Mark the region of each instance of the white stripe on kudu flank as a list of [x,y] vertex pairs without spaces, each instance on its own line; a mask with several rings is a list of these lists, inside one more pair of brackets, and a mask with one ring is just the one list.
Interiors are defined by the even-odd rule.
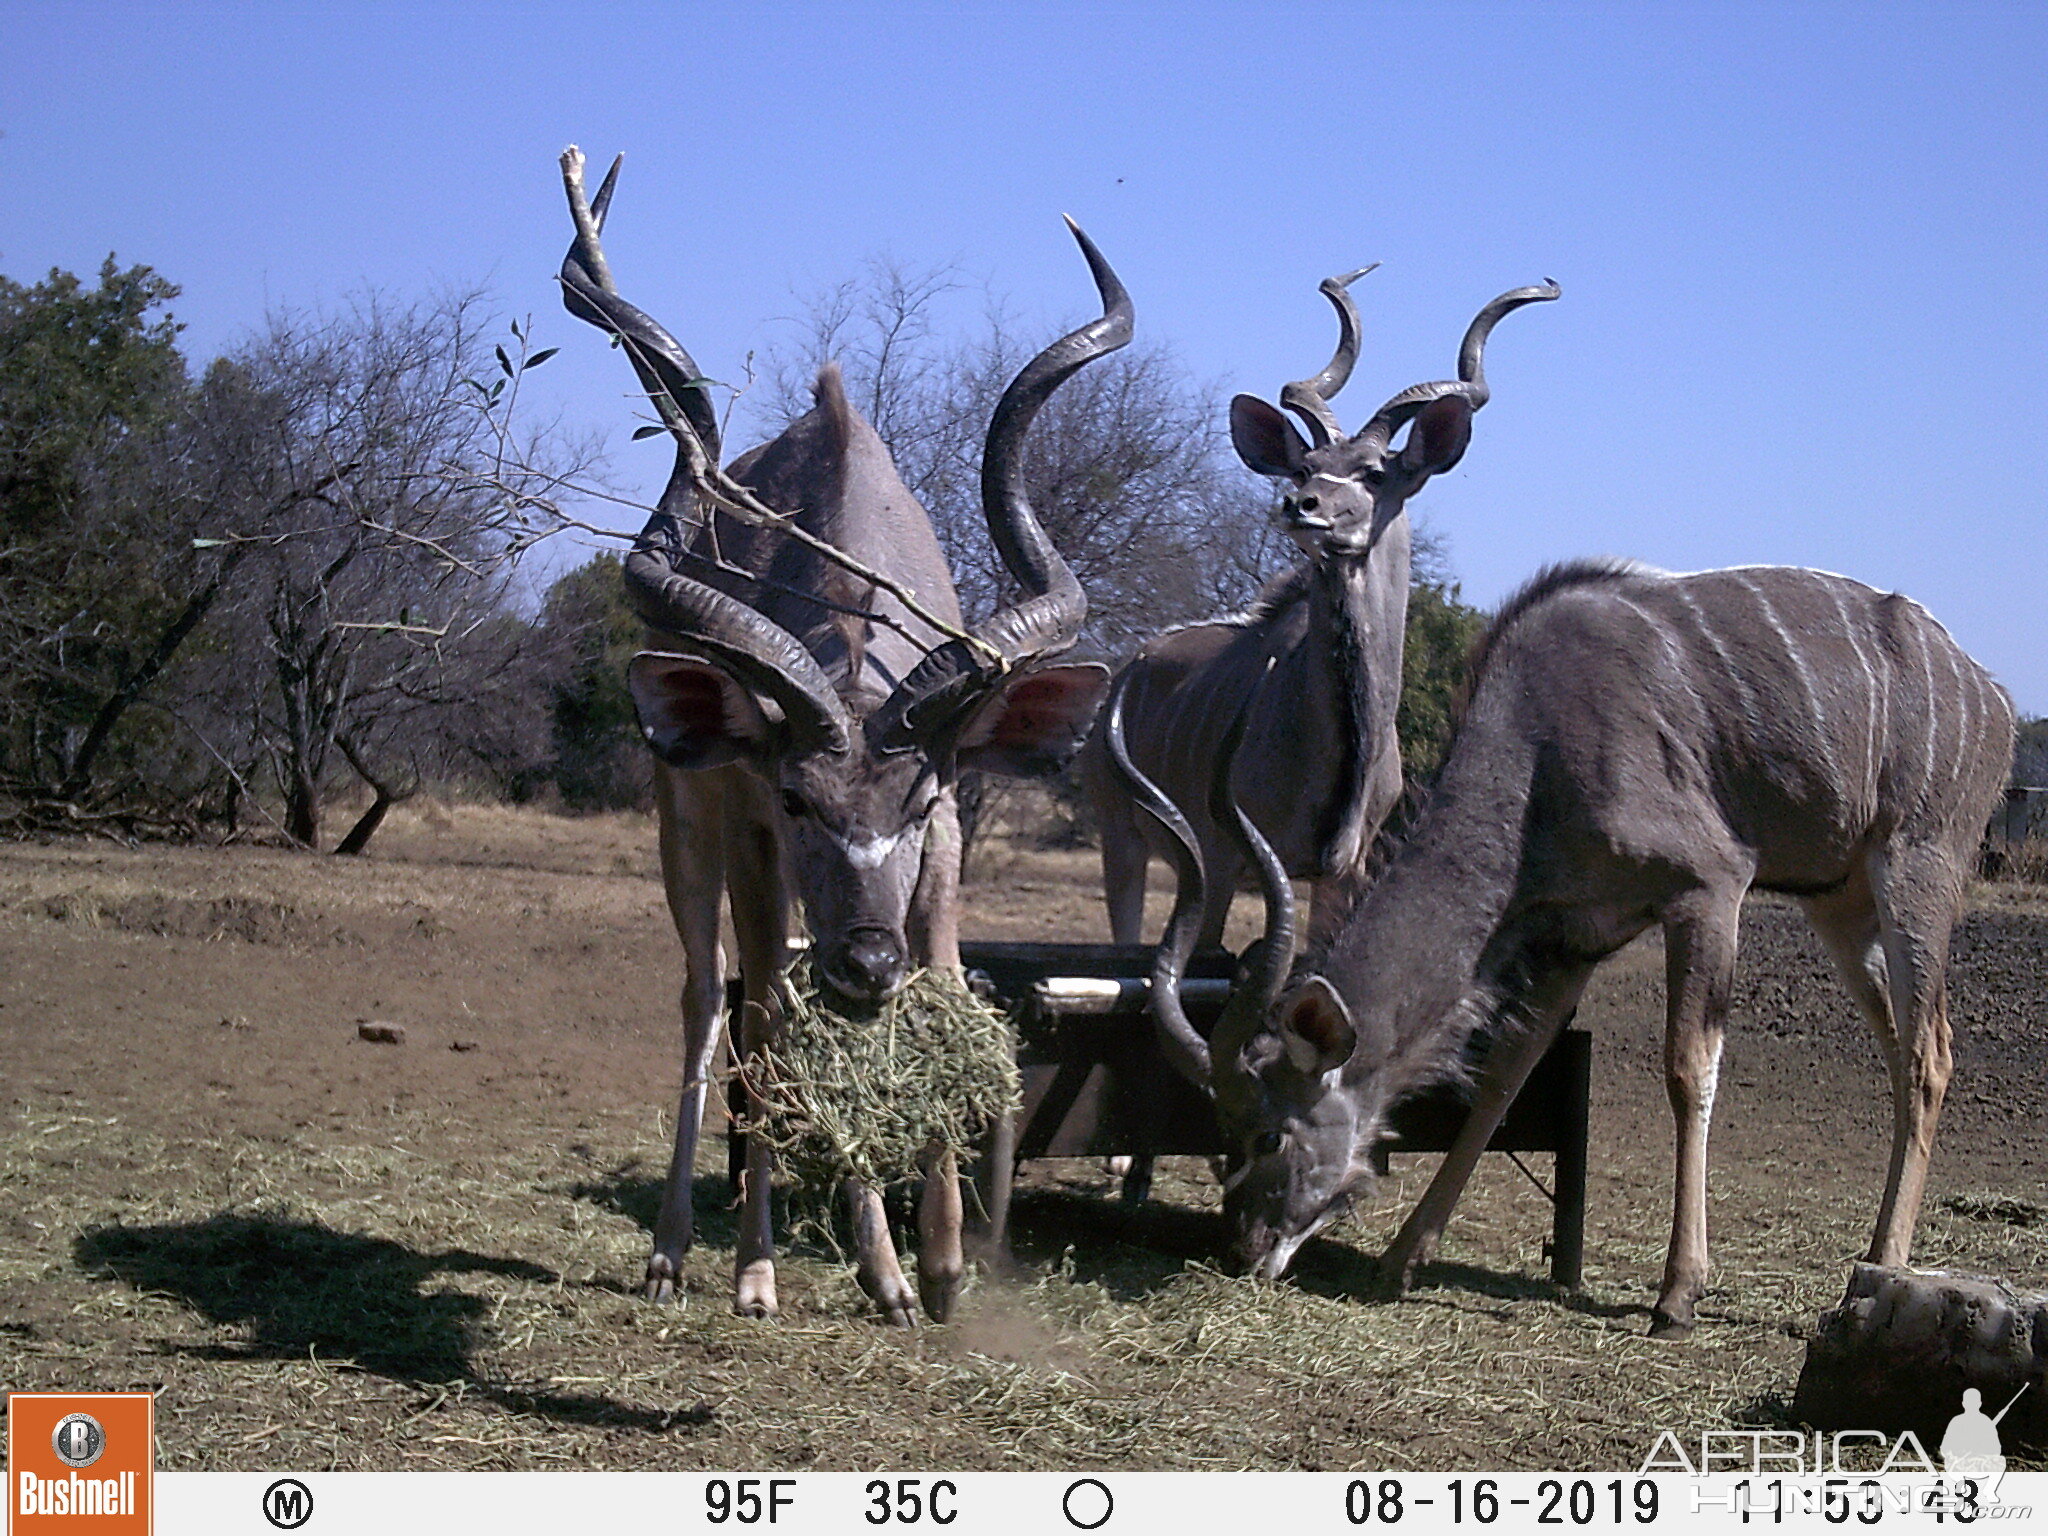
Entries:
[[1691,686],[1683,652],[1672,635],[1666,621],[1618,590],[1614,594],[1615,600],[1634,614],[1657,635],[1675,680],[1686,683],[1690,692],[1697,693]]
[[1959,708],[1959,736],[1957,757],[1951,761],[1959,761],[1961,754],[1975,735],[1975,724],[1972,707],[1974,690],[1969,685],[1963,670],[1963,660],[1957,647],[1950,645],[1944,647],[1955,682]]
[[1863,646],[1861,636],[1862,624],[1852,616],[1844,599],[1842,585],[1830,582],[1828,590],[1837,610],[1842,629],[1864,670],[1867,686],[1865,714],[1865,769],[1860,788],[1866,793],[1874,793],[1877,751],[1876,702],[1880,687],[1878,674]]
[[1917,635],[1922,654],[1926,683],[1926,701],[1919,726],[1925,745],[1925,755],[1919,793],[1921,804],[1927,803],[1938,773],[1939,743],[1935,734],[1940,715],[1933,660],[1932,638],[1923,627]]
[[1798,638],[1784,625],[1761,586],[1745,573],[1736,571],[1735,578],[1753,594],[1762,608],[1765,619],[1781,641],[1785,655],[1791,663],[1804,695],[1807,711],[1817,724],[1819,740],[1826,741],[1827,732],[1821,700]]
[[1752,737],[1757,735],[1762,724],[1753,689],[1740,668],[1736,666],[1718,631],[1685,585],[1674,582],[1671,589],[1687,610],[1698,633],[1703,636],[1714,652],[1722,676],[1734,682],[1740,695],[1743,717]]

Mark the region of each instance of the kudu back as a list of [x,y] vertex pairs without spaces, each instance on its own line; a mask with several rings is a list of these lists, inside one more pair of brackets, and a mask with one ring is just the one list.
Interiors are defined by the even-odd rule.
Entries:
[[[1025,598],[966,633],[949,571],[927,515],[903,483],[883,443],[847,400],[836,366],[820,371],[814,409],[716,476],[720,433],[696,364],[668,332],[617,294],[598,239],[619,166],[586,202],[580,153],[562,157],[576,237],[561,271],[567,308],[617,338],[679,447],[671,481],[624,566],[628,595],[649,627],[650,647],[632,660],[629,679],[642,730],[656,754],[661,860],[667,899],[684,951],[685,1080],[644,1293],[670,1299],[692,1237],[692,1171],[723,1022],[725,961],[718,938],[721,898],[728,901],[746,999],[742,1058],[771,1039],[795,906],[809,928],[815,976],[856,1003],[888,998],[917,966],[958,967],[959,834],[953,786],[962,768],[1032,775],[1057,768],[1084,735],[1107,680],[1101,666],[1050,664],[1076,638],[1086,613],[1083,593],[1035,518],[1022,484],[1023,443],[1037,409],[1072,372],[1128,342],[1133,314],[1121,284],[1084,234],[1074,230],[1098,286],[1104,314],[1035,357],[1008,387],[988,430],[981,489],[993,540]],[[944,1318],[961,1280],[959,1187],[950,1149],[926,1168],[918,1284],[927,1313]],[[736,1265],[736,1309],[749,1316],[775,1313],[769,1150],[750,1139]],[[915,1312],[875,1190],[848,1186],[862,1287],[893,1322],[910,1323]],[[735,485],[780,518],[762,527],[707,501],[706,484]]]
[[1465,1072],[1468,1046],[1488,1043],[1473,1110],[1457,1144],[1382,1261],[1385,1279],[1404,1287],[1431,1250],[1485,1144],[1600,962],[1653,923],[1664,929],[1668,989],[1665,1068],[1677,1129],[1672,1234],[1652,1332],[1685,1334],[1707,1279],[1706,1147],[1744,895],[1754,887],[1797,897],[1878,1039],[1889,1073],[1893,1113],[1890,1165],[1868,1257],[1885,1265],[1906,1263],[1951,1062],[1945,986],[1949,946],[1985,825],[2009,770],[2015,716],[2004,692],[1917,603],[1829,573],[1769,566],[1675,575],[1610,562],[1546,571],[1500,610],[1476,659],[1470,702],[1431,798],[1403,849],[1336,936],[1289,971],[1271,955],[1292,947],[1292,910],[1267,852],[1268,948],[1214,1030],[1215,1092],[1236,1149],[1227,1201],[1244,1255],[1261,1274],[1279,1275],[1301,1243],[1371,1184],[1371,1154],[1400,1098]]

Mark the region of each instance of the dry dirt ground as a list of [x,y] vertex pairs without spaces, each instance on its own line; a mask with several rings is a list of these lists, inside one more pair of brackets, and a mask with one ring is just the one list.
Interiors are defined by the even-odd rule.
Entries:
[[[689,1468],[1352,1467],[1633,1469],[1658,1430],[1783,1425],[1811,1319],[1836,1299],[1875,1210],[1888,1120],[1877,1053],[1792,907],[1752,902],[1714,1142],[1715,1289],[1688,1344],[1643,1337],[1668,1225],[1670,1128],[1658,1071],[1662,961],[1654,937],[1608,963],[1581,1014],[1597,1040],[1587,1284],[1568,1298],[1544,1281],[1544,1200],[1505,1159],[1489,1158],[1417,1295],[1392,1306],[1365,1298],[1366,1266],[1428,1177],[1431,1158],[1398,1159],[1391,1184],[1276,1288],[1218,1274],[1169,1218],[1141,1245],[1104,1218],[1107,1178],[1083,1163],[1041,1166],[1021,1202],[1021,1276],[975,1282],[956,1325],[903,1335],[874,1326],[843,1264],[814,1247],[787,1256],[780,1323],[747,1323],[728,1315],[731,1219],[718,1149],[702,1162],[703,1233],[680,1309],[635,1300],[678,1077],[675,946],[661,909],[649,823],[432,807],[397,818],[368,860],[318,859],[272,851],[14,844],[0,858],[0,1386],[158,1389],[162,1463],[171,1468]],[[2048,901],[2019,888],[1985,887],[1958,937],[1953,989],[1957,1068],[1915,1259],[2048,1285]],[[1103,936],[1091,854],[997,850],[970,872],[970,936],[1077,939]],[[1208,1174],[1187,1162],[1161,1183],[1169,1207],[1214,1207]],[[402,1022],[403,1045],[360,1041],[362,1020]]]

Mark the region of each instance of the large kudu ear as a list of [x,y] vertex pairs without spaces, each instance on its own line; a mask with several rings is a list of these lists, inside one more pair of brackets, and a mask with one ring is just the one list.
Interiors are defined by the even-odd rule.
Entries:
[[642,733],[658,756],[675,767],[692,771],[726,765],[765,745],[774,728],[752,693],[724,669],[697,657],[661,652],[639,652],[628,665],[628,684]]
[[1305,439],[1276,407],[1252,395],[1240,394],[1233,398],[1230,408],[1231,440],[1242,461],[1257,474],[1298,480],[1304,472],[1304,461],[1309,448]]
[[1470,443],[1475,406],[1469,399],[1459,395],[1446,395],[1423,406],[1416,416],[1400,455],[1401,468],[1419,481],[1452,468],[1462,457]]
[[1280,1040],[1292,1065],[1305,1075],[1315,1077],[1336,1069],[1348,1061],[1358,1041],[1347,1005],[1323,977],[1314,975],[1280,1002],[1276,1023]]
[[1041,667],[1010,679],[973,715],[958,739],[959,766],[1024,778],[1049,776],[1065,765],[1088,732],[1109,683],[1108,668],[1093,662]]

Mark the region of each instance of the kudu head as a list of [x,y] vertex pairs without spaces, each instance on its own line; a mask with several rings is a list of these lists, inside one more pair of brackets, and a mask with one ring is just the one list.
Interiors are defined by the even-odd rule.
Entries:
[[[1378,1096],[1350,1091],[1341,1076],[1356,1051],[1391,1051],[1392,1042],[1364,1039],[1334,987],[1318,974],[1292,975],[1296,926],[1293,893],[1283,863],[1231,794],[1232,769],[1258,690],[1248,693],[1216,753],[1209,793],[1208,815],[1234,839],[1258,875],[1267,908],[1266,932],[1246,950],[1221,1015],[1205,1039],[1184,1013],[1178,988],[1200,927],[1206,875],[1198,841],[1182,812],[1136,768],[1122,735],[1123,678],[1109,699],[1105,733],[1109,759],[1136,804],[1161,826],[1178,881],[1174,907],[1154,959],[1150,996],[1163,1047],[1178,1070],[1212,1096],[1226,1143],[1225,1204],[1241,1259],[1261,1277],[1278,1278],[1302,1244],[1339,1215],[1375,1178],[1371,1158],[1388,1105]],[[1308,421],[1318,443],[1311,448],[1271,406],[1242,395],[1233,404],[1233,437],[1252,468],[1287,475],[1300,488],[1283,502],[1283,515],[1314,558],[1333,552],[1367,552],[1423,480],[1458,460],[1468,440],[1471,416],[1487,399],[1482,363],[1485,340],[1498,319],[1524,304],[1558,298],[1556,284],[1512,290],[1486,306],[1469,327],[1459,354],[1459,380],[1417,385],[1396,396],[1352,439],[1340,439],[1327,402],[1348,376],[1356,354],[1357,318],[1345,290],[1358,273],[1324,282],[1343,324],[1339,349],[1323,375],[1288,386],[1282,400]],[[1415,427],[1398,453],[1388,449],[1394,433],[1411,421]]]
[[[594,199],[584,198],[581,154],[571,148],[561,162],[577,234],[560,273],[568,310],[618,339],[677,444],[677,463],[657,509],[624,564],[628,595],[640,617],[676,647],[636,655],[628,673],[642,732],[660,758],[686,771],[743,762],[769,788],[795,894],[802,899],[822,977],[853,1000],[880,1000],[900,988],[913,963],[908,927],[932,815],[962,768],[1035,776],[1055,770],[1085,734],[1108,678],[1102,666],[1047,664],[1076,639],[1086,614],[1085,595],[1034,515],[1023,484],[1024,438],[1043,403],[1079,368],[1129,342],[1133,307],[1113,271],[1081,230],[1068,221],[1094,276],[1104,312],[1026,363],[999,401],[987,433],[981,477],[984,512],[1001,559],[1026,595],[974,629],[923,650],[892,688],[875,686],[876,668],[864,666],[860,595],[874,590],[860,579],[834,580],[812,600],[840,627],[847,664],[835,676],[801,638],[729,591],[731,568],[715,568],[688,538],[714,516],[720,436],[700,369],[668,332],[616,293],[598,240],[619,168],[616,160]],[[779,463],[813,456],[823,469],[785,477],[804,488],[790,514],[820,498],[832,501],[840,527],[882,505],[917,508],[874,432],[846,403],[834,368],[820,377],[818,407],[750,458],[749,481],[775,480]],[[942,560],[932,570],[890,571],[927,599],[953,600]]]
[[[1359,320],[1348,286],[1373,267],[1324,280],[1321,289],[1338,311],[1341,339],[1329,365],[1315,377],[1287,385],[1281,396],[1283,406],[1300,416],[1310,431],[1307,439],[1271,404],[1245,393],[1232,399],[1230,420],[1233,444],[1248,468],[1289,483],[1277,513],[1279,523],[1311,560],[1330,555],[1366,555],[1429,478],[1456,465],[1469,443],[1473,415],[1488,399],[1482,355],[1491,330],[1503,316],[1528,303],[1557,299],[1560,291],[1554,283],[1509,291],[1485,306],[1469,326],[1460,349],[1457,380],[1417,384],[1390,398],[1357,434],[1343,435],[1329,402],[1348,380],[1358,354]],[[1398,450],[1392,441],[1405,425],[1411,429]]]

